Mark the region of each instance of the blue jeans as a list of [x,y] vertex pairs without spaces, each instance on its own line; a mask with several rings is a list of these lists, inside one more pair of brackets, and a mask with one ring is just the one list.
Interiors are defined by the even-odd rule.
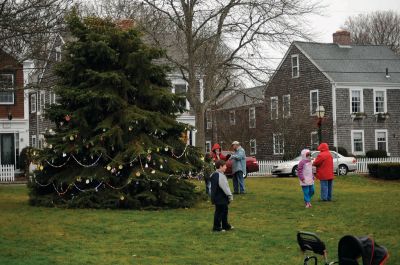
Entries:
[[301,186],[303,191],[304,196],[304,200],[307,204],[308,203],[310,202],[312,197],[314,193],[314,185],[308,185],[306,186]]
[[333,184],[333,180],[322,180],[320,181],[321,189],[321,200],[326,201],[330,201],[332,200]]
[[234,192],[237,193],[243,193],[245,192],[245,188],[243,172],[241,171],[237,171],[236,173],[235,171],[233,178],[233,182]]

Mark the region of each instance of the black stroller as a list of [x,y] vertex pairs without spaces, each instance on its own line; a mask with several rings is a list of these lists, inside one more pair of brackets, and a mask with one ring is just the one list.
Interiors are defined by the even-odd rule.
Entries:
[[[319,239],[314,233],[304,232],[297,232],[297,239],[298,243],[305,256],[304,261],[304,265],[308,265],[313,259],[314,265],[318,265],[318,261],[316,256],[308,256],[307,252],[311,252],[324,256],[324,265],[338,264],[341,265],[384,265],[388,259],[389,256],[386,248],[375,243],[373,239],[367,236],[365,237],[357,237],[348,235],[341,238],[338,245],[338,255],[339,261],[331,262],[328,261],[327,251],[324,242]],[[361,259],[362,263],[358,263]]]

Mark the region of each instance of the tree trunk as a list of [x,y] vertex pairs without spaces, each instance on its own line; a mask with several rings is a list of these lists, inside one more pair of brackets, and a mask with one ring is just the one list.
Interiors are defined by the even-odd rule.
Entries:
[[196,137],[196,146],[200,148],[204,153],[205,151],[205,112],[204,107],[200,106],[202,107],[197,108],[195,112],[195,123],[197,132]]

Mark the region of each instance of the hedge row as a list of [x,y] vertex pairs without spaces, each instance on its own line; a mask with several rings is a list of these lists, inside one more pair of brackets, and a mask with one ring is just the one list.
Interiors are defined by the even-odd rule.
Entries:
[[400,179],[400,163],[382,163],[378,164],[368,164],[368,166],[369,174],[374,177],[384,179],[392,180],[396,179]]
[[386,158],[387,156],[387,152],[384,150],[370,150],[366,152],[366,157],[369,158]]

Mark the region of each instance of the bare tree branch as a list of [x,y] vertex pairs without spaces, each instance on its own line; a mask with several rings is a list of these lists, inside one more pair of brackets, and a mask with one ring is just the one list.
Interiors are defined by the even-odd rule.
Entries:
[[73,0],[3,0],[0,4],[0,49],[6,50],[9,54],[21,59],[28,58],[41,58],[45,55],[47,47],[53,34],[61,31],[63,27],[63,22],[64,16]]
[[344,28],[351,33],[352,42],[358,44],[363,44],[386,45],[397,54],[400,54],[400,14],[393,11],[378,11],[367,14],[361,14],[354,17],[350,17],[345,21]]

